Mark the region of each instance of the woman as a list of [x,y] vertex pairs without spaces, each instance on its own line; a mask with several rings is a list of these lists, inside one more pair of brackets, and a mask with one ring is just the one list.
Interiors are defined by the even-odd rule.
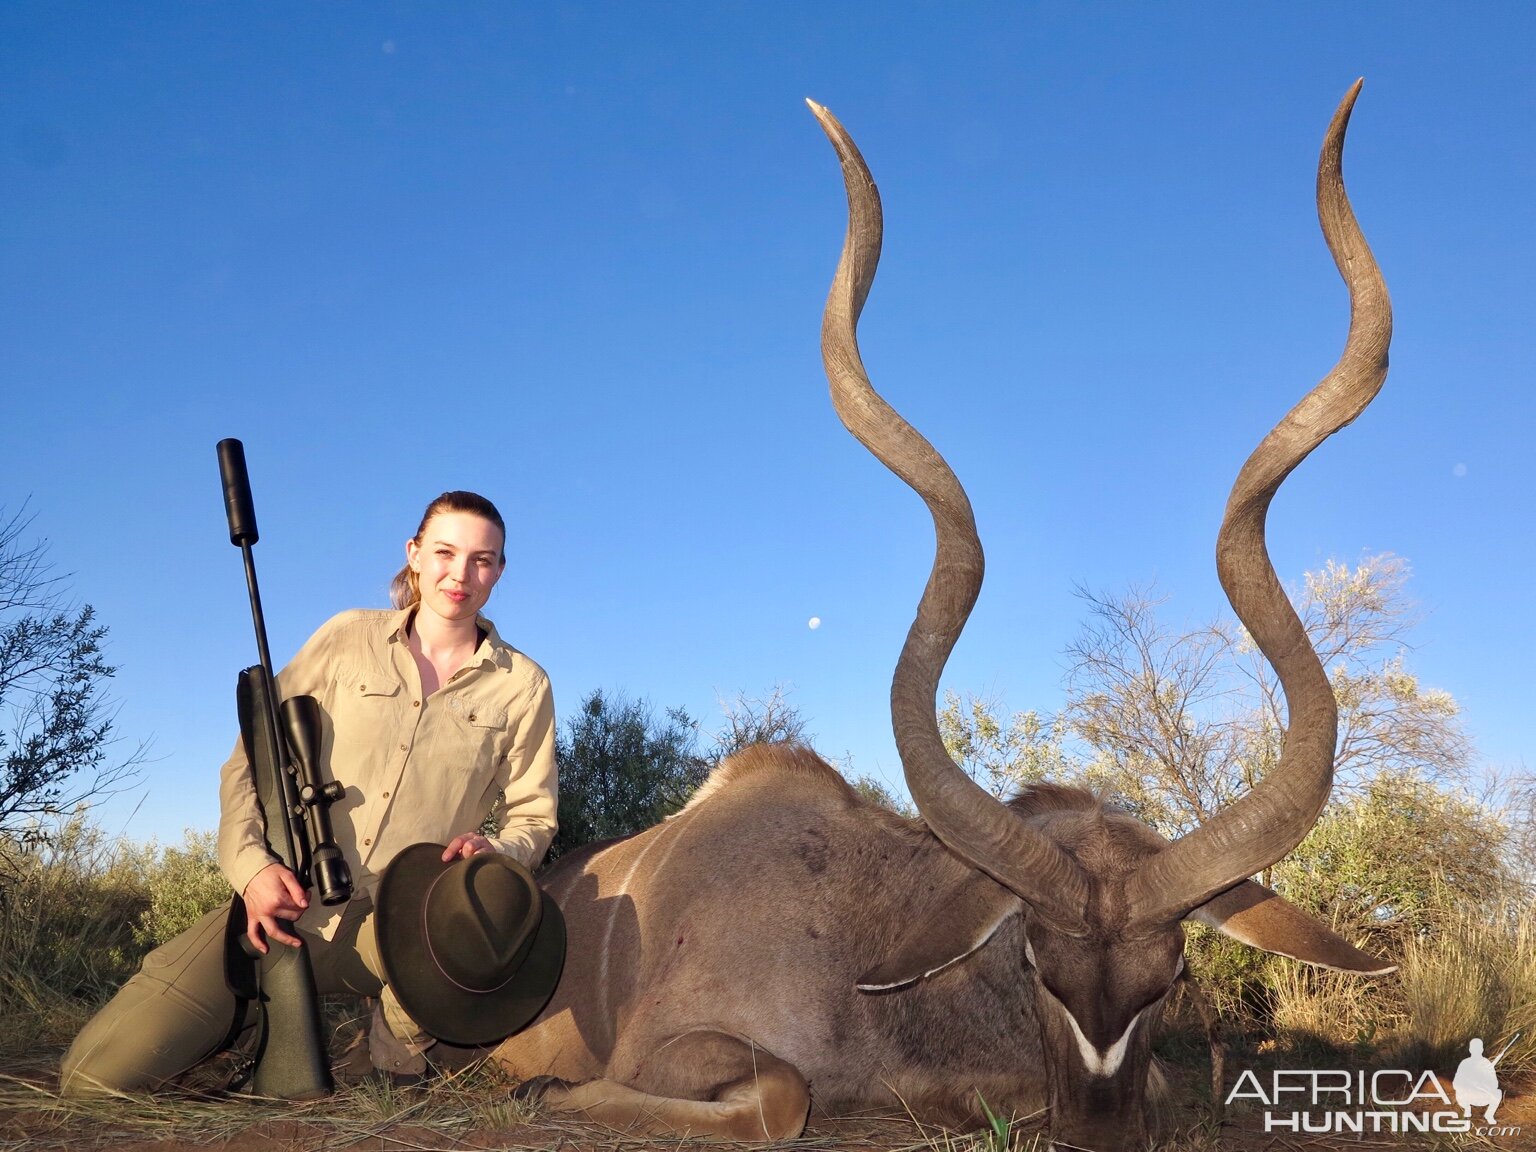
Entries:
[[[484,852],[502,852],[531,869],[541,860],[556,831],[555,725],[551,689],[542,668],[503,641],[481,611],[505,568],[505,524],[492,503],[475,494],[456,490],[430,503],[391,588],[395,611],[353,610],[334,617],[316,632],[278,677],[282,696],[314,695],[323,710],[322,759],[346,794],[330,808],[335,838],[351,869],[355,894],[347,904],[328,908],[310,900],[296,877],[268,854],[246,754],[240,741],[222,770],[219,865],[247,908],[246,931],[258,951],[277,945],[309,948],[318,990],[380,997],[375,1019],[375,1062],[393,1072],[421,1073],[433,1041],[402,1011],[385,982],[373,930],[372,895],[385,866],[401,849],[423,841],[446,843],[443,861]],[[153,1089],[224,1047],[255,1018],[235,1019],[240,1005],[225,983],[223,938],[228,909],[218,909],[147,957],[140,970],[81,1032],[62,1062],[61,1090],[65,1095]],[[496,836],[477,830],[494,810]]]

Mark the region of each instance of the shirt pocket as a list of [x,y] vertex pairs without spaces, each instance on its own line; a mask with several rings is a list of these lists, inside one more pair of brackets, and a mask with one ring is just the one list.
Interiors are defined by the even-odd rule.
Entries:
[[495,764],[505,744],[508,725],[508,713],[505,708],[456,697],[449,701],[449,712],[456,750],[450,760],[455,761],[455,770],[466,776],[477,776]]
[[398,695],[401,689],[399,683],[380,670],[369,670],[353,666],[342,666],[337,672],[338,700],[356,699],[365,700],[392,697]]
[[372,743],[388,735],[398,717],[398,700],[403,690],[398,681],[377,669],[343,665],[338,669],[331,711],[334,723],[336,742],[348,746],[361,742]]

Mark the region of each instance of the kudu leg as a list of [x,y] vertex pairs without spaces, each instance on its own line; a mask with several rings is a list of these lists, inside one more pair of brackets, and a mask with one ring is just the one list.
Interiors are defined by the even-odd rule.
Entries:
[[739,1037],[711,1031],[687,1032],[663,1044],[643,1060],[630,1084],[604,1078],[575,1085],[550,1083],[539,1098],[544,1106],[558,1112],[578,1113],[594,1121],[626,1132],[683,1137],[705,1137],[754,1142],[797,1138],[804,1129],[810,1101],[808,1086],[796,1067]]

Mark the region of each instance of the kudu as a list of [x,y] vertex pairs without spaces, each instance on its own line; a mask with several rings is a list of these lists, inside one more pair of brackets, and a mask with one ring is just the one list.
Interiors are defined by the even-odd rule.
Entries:
[[1002,804],[974,784],[947,756],[934,719],[938,678],[978,594],[984,563],[967,496],[941,456],[870,387],[856,345],[856,323],[875,273],[882,237],[881,203],[858,149],[829,111],[810,105],[842,160],[850,223],[821,329],[823,355],[837,412],[852,434],[923,497],[936,522],[936,558],[893,678],[891,716],[918,822],[863,801],[826,763],[804,748],[759,745],[728,759],[678,815],[629,839],[589,847],[560,860],[543,879],[564,910],[569,932],[568,965],[553,1000],[533,1026],[497,1049],[500,1063],[541,1090],[547,1105],[639,1131],[756,1140],[797,1137],[812,1105],[829,1114],[881,1107],[952,1125],[978,1119],[981,1099],[997,1114],[1028,1114],[1047,1106],[1057,1146],[1113,1151],[1143,1146],[1152,1015],[1182,972],[1184,919],[1200,920],[1258,948],[1361,974],[1390,971],[1249,877],[1288,853],[1313,825],[1330,794],[1337,715],[1328,679],[1265,554],[1265,510],[1285,476],[1321,441],[1355,418],[1379,390],[1386,373],[1391,311],[1382,279],[1353,217],[1341,179],[1341,148],[1358,83],[1335,114],[1322,151],[1317,192],[1323,231],[1350,292],[1353,318],[1339,365],[1267,435],[1242,468],[1231,494],[1217,544],[1219,578],[1243,624],[1280,676],[1291,717],[1279,765],[1247,794],[1175,843],[1079,789],[1041,784]]

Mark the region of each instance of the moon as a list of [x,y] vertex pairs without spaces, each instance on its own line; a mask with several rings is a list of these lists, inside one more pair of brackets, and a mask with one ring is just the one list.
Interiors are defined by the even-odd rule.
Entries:
[[819,628],[822,622],[820,616],[812,616],[808,621],[808,628],[813,631]]

